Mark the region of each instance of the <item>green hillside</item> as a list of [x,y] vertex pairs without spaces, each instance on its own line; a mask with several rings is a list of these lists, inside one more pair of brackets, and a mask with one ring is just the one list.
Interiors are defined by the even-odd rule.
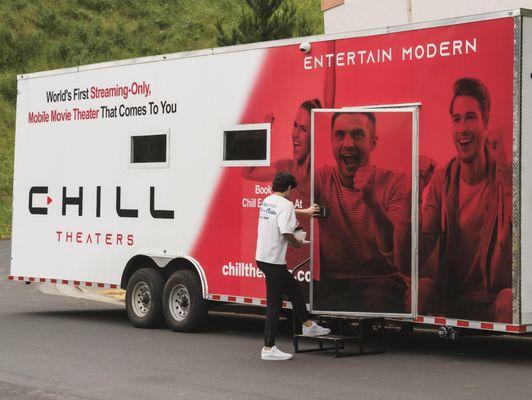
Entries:
[[[16,75],[20,74],[105,61],[212,47],[216,46],[216,20],[222,19],[226,28],[235,24],[243,0],[70,0],[1,0],[0,6],[0,238],[10,237],[11,228],[11,204],[16,96]],[[295,0],[297,11],[308,18],[311,32],[322,33],[323,29],[322,16],[318,0]]]

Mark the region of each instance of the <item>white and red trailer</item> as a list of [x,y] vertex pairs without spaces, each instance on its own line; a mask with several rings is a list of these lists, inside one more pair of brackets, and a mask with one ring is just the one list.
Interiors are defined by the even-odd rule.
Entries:
[[[328,147],[331,115],[336,111],[373,112],[378,118],[379,143],[371,160],[380,167],[401,172],[412,177],[412,199],[418,196],[418,159],[421,154],[443,166],[455,155],[449,111],[453,83],[464,76],[479,79],[489,88],[492,100],[490,126],[503,128],[512,163],[511,291],[513,308],[511,321],[480,321],[439,314],[421,316],[418,312],[418,201],[412,203],[411,305],[402,312],[337,311],[313,306],[314,283],[319,277],[319,219],[302,223],[305,230],[311,229],[312,246],[289,254],[289,266],[304,265],[295,273],[308,294],[312,312],[357,318],[366,315],[387,317],[420,323],[518,333],[532,331],[532,245],[532,158],[532,13],[523,9],[419,24],[203,50],[103,63],[18,76],[18,89],[14,176],[11,280],[86,287],[127,289],[126,308],[135,326],[152,326],[164,315],[172,329],[192,330],[205,319],[208,300],[265,306],[265,284],[254,260],[258,211],[262,200],[271,192],[270,181],[273,171],[292,170],[301,183],[293,198],[297,207],[306,207],[314,199],[315,171],[335,161]],[[303,102],[316,99],[321,103],[308,114],[311,122],[308,132],[294,133],[294,118]]]

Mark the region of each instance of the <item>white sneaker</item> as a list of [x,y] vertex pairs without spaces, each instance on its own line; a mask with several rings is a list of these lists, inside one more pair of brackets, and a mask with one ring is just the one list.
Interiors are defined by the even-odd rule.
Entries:
[[317,324],[316,322],[312,321],[312,325],[308,327],[307,327],[303,325],[302,328],[302,334],[305,336],[321,336],[329,334],[332,331],[328,328],[325,328]]
[[293,357],[292,354],[286,353],[279,350],[276,346],[272,346],[270,350],[266,350],[263,346],[261,353],[261,359],[263,360],[274,361],[280,361],[289,360]]

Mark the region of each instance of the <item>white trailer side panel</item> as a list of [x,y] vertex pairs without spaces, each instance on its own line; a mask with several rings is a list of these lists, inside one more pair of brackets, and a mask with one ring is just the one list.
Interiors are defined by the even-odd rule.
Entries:
[[[255,81],[264,52],[256,50],[120,66],[19,80],[15,164],[12,259],[11,275],[87,281],[119,284],[125,263],[137,253],[169,254],[185,254],[193,244],[204,219],[221,170],[222,125],[236,124]],[[125,104],[129,107],[143,105],[151,101],[157,104],[163,100],[177,104],[177,113],[139,117],[80,120],[61,123],[28,123],[29,112],[71,109],[77,107],[84,109]],[[168,168],[131,168],[129,164],[131,133],[170,132],[169,163]],[[46,91],[83,89],[95,86],[105,88],[129,84],[133,82],[150,84],[151,95],[47,103]],[[78,196],[79,187],[83,187],[83,216],[78,216],[78,206],[69,205],[63,217],[61,203],[63,186],[67,188],[67,196]],[[28,212],[28,192],[32,186],[48,186],[48,195],[38,194],[33,196],[34,206],[48,208],[48,215],[33,215]],[[150,186],[156,187],[156,208],[174,210],[175,219],[155,219],[150,216]],[[116,186],[122,187],[122,208],[138,209],[138,218],[121,218],[116,215]],[[117,245],[117,234],[134,235],[134,240],[143,246]],[[96,186],[101,186],[101,218],[96,217]],[[57,231],[73,233],[73,242],[64,242]],[[76,245],[77,232],[82,232],[83,245]],[[95,243],[95,233],[101,233],[100,244]],[[112,245],[106,244],[106,234],[111,234]],[[86,243],[88,233],[92,234],[91,243]]]

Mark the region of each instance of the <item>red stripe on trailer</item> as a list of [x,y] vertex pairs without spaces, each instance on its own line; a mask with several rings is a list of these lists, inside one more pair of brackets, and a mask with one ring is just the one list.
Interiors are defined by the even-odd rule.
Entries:
[[59,283],[61,284],[75,286],[80,286],[93,287],[104,288],[108,287],[112,289],[118,289],[120,285],[114,284],[108,284],[97,282],[74,281],[70,281],[65,279],[48,278],[28,277],[18,276],[8,275],[9,280],[23,281],[30,282],[48,283],[55,284]]
[[[233,302],[241,304],[251,304],[263,306],[267,306],[267,300],[260,298],[255,298],[243,297],[223,295],[213,294],[209,294],[209,299],[216,301]],[[288,308],[292,305],[288,302],[283,302],[283,308]]]
[[526,327],[521,325],[506,325],[506,329],[508,332],[512,332],[521,333],[526,331]]
[[436,325],[444,325],[456,327],[460,327],[474,329],[481,329],[501,332],[516,333],[521,333],[532,332],[532,325],[518,325],[498,323],[463,320],[449,319],[441,317],[423,316],[417,316],[414,322]]

